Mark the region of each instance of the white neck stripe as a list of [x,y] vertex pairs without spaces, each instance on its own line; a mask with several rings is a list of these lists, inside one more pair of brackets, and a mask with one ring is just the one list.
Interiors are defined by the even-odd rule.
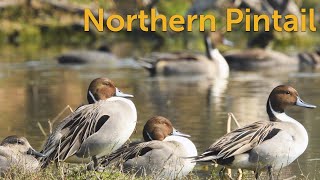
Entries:
[[149,137],[150,140],[154,140],[153,139],[148,132],[146,132],[148,137]]
[[88,91],[89,94],[94,101],[94,102],[98,102],[97,101],[94,96],[91,92],[92,91]]
[[280,113],[275,111],[272,107],[270,100],[269,100],[268,104],[269,104],[270,109],[273,115],[279,120],[286,122],[296,122],[296,120],[295,120],[289,116],[284,113],[286,112]]

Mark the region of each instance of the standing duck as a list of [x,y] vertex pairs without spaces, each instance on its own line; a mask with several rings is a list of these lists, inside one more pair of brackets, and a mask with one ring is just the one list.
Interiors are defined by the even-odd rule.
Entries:
[[2,176],[12,168],[17,168],[25,172],[33,172],[37,171],[40,167],[40,164],[36,158],[39,157],[43,157],[43,154],[40,153],[34,150],[31,146],[26,138],[13,135],[14,136],[9,136],[7,137],[1,142],[0,147],[0,172],[1,176]]
[[91,158],[95,161],[98,158],[109,154],[123,145],[129,138],[133,132],[136,125],[137,118],[137,114],[135,106],[131,100],[124,98],[127,97],[134,97],[131,95],[123,93],[117,89],[112,81],[106,78],[97,78],[90,83],[87,94],[88,105],[81,106],[63,120],[57,127],[49,137],[42,151],[46,157],[42,159],[42,167],[46,167],[51,161],[64,161],[74,163],[90,162]]
[[296,90],[290,86],[280,85],[273,89],[269,97],[266,105],[269,121],[259,121],[232,131],[221,137],[214,143],[202,154],[194,158],[194,162],[211,162],[213,161],[221,165],[232,168],[239,168],[253,170],[257,179],[262,170],[267,170],[270,178],[273,179],[272,170],[278,170],[290,164],[302,154],[306,150],[308,143],[308,135],[304,126],[294,119],[285,114],[286,107],[297,106],[308,108],[317,108],[314,105],[308,104],[301,100]]
[[211,78],[227,78],[229,75],[229,68],[228,64],[217,48],[215,47],[215,43],[223,43],[231,45],[232,44],[229,40],[224,39],[222,34],[218,32],[211,32],[206,34],[205,32],[204,41],[206,48],[206,56],[199,54],[195,54],[187,52],[158,53],[152,53],[150,57],[142,59],[141,65],[149,71],[151,75],[161,74],[166,75],[205,75]]
[[173,179],[180,178],[187,175],[192,170],[195,165],[195,163],[185,157],[197,156],[197,150],[195,146],[187,137],[191,137],[190,136],[179,132],[173,127],[171,121],[161,116],[155,116],[148,120],[143,129],[143,135],[145,142],[137,143],[132,143],[119,149],[110,155],[102,159],[102,166],[107,166],[111,164],[113,165],[122,166],[124,171],[136,173],[140,175],[147,175],[161,179]]

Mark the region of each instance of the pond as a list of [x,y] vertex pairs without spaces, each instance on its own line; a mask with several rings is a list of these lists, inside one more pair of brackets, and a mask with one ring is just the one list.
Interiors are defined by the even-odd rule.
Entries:
[[[320,72],[299,72],[295,70],[285,69],[260,72],[231,72],[230,78],[223,80],[211,80],[201,77],[188,76],[180,77],[149,77],[147,72],[136,66],[129,58],[128,63],[121,63],[115,66],[106,65],[86,66],[64,66],[57,64],[55,60],[35,61],[30,61],[19,63],[0,63],[0,139],[13,134],[25,136],[36,149],[40,149],[45,139],[37,123],[42,125],[46,133],[50,132],[48,120],[52,120],[68,105],[74,109],[80,105],[86,103],[86,91],[91,80],[97,77],[107,77],[113,80],[119,89],[135,96],[132,100],[136,105],[138,112],[138,122],[136,130],[131,139],[141,139],[144,123],[151,117],[155,115],[161,115],[170,119],[176,128],[183,132],[191,135],[191,139],[196,145],[200,154],[216,140],[226,132],[228,112],[233,112],[241,125],[247,124],[259,120],[267,120],[265,105],[269,94],[274,87],[281,84],[289,84],[296,88],[305,102],[318,105],[318,109],[306,109],[295,107],[289,109],[287,114],[300,121],[308,131],[309,137],[309,144],[307,150],[299,159],[299,163],[295,162],[281,171],[281,177],[286,178],[303,174],[314,180],[319,176],[320,168],[318,164],[320,156],[319,152],[320,146],[320,113],[319,109],[320,101]],[[210,172],[199,166],[194,170],[200,177],[208,177]],[[59,120],[70,112],[66,111]],[[237,127],[233,123],[233,128]]]

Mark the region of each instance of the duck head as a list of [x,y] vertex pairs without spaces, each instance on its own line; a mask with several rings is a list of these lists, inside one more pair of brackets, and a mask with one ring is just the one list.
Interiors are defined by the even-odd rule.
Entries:
[[298,106],[306,108],[316,108],[316,106],[314,105],[309,104],[305,102],[300,98],[298,93],[293,87],[285,85],[280,85],[273,89],[269,96],[266,107],[267,107],[267,111],[269,116],[270,121],[276,121],[277,119],[275,115],[275,113],[284,113],[285,109],[290,106]]
[[134,96],[132,95],[123,93],[117,88],[116,88],[114,84],[110,79],[106,78],[98,78],[96,79],[95,79],[90,83],[87,94],[87,99],[90,104],[94,103],[100,100],[104,100],[114,96],[129,98]]
[[171,136],[175,136],[190,137],[189,135],[182,133],[175,129],[172,124],[167,118],[160,116],[156,116],[151,118],[150,118],[145,125],[143,131],[143,136],[145,141],[159,140],[161,141],[165,139],[166,137]]
[[25,137],[19,137],[15,135],[14,135],[6,137],[3,141],[2,141],[0,145],[3,146],[9,147],[22,153],[25,153],[33,156],[37,158],[40,157],[44,157],[46,156],[38,152],[32,148],[28,141]]
[[225,38],[223,33],[219,31],[215,31],[217,32],[205,32],[204,35],[204,40],[206,49],[206,53],[208,58],[213,59],[210,52],[212,50],[217,48],[215,47],[219,44],[223,44],[229,46],[233,46],[234,44],[233,42]]

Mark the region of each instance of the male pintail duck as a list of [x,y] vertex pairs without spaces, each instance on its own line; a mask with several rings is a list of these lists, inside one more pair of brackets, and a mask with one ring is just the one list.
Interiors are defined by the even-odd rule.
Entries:
[[61,64],[90,64],[99,63],[114,62],[118,60],[118,57],[111,53],[110,48],[106,46],[102,46],[97,49],[99,50],[75,50],[65,53],[62,54],[57,57],[58,62]]
[[143,135],[145,142],[137,143],[132,143],[127,146],[124,146],[113,153],[109,156],[102,158],[102,166],[114,165],[118,166],[122,166],[124,171],[136,173],[140,175],[147,175],[154,176],[160,179],[173,179],[180,178],[188,174],[195,167],[195,163],[185,157],[197,156],[197,150],[195,146],[187,137],[191,137],[190,136],[179,132],[173,127],[171,122],[166,118],[159,116],[155,116],[148,120],[143,129]]
[[204,41],[206,46],[206,56],[199,54],[194,54],[186,52],[160,53],[152,53],[151,57],[142,59],[141,65],[149,71],[151,75],[161,74],[166,75],[205,75],[211,78],[227,78],[229,75],[229,68],[228,64],[217,48],[215,47],[215,43],[222,43],[231,45],[232,43],[228,41],[222,37],[221,33],[215,32],[205,33]]
[[29,143],[26,138],[13,135],[14,136],[10,136],[6,137],[1,143],[0,146],[0,172],[1,176],[2,176],[12,168],[17,168],[25,172],[34,172],[39,169],[40,169],[40,164],[36,158],[39,157],[43,157],[44,155],[34,150]]
[[224,53],[224,57],[228,63],[230,67],[230,69],[241,70],[253,70],[269,68],[274,68],[280,66],[295,67],[297,66],[299,62],[296,57],[286,55],[286,54],[276,51],[267,49],[257,48],[251,48],[253,49],[249,49],[238,51],[234,50]]
[[273,90],[269,96],[266,106],[269,117],[269,121],[259,121],[230,132],[220,138],[214,143],[202,154],[194,158],[194,162],[209,162],[213,161],[226,167],[247,169],[255,171],[256,178],[258,178],[261,170],[268,170],[269,177],[273,180],[272,170],[278,170],[290,164],[302,154],[306,150],[308,143],[308,135],[306,129],[299,122],[285,114],[285,109],[290,106],[294,105],[307,108],[316,108],[316,106],[308,104],[301,100],[296,90],[290,86],[280,85],[273,89]]
[[123,93],[117,89],[112,81],[106,78],[97,78],[90,83],[87,94],[88,105],[84,105],[80,107],[74,112],[65,118],[50,135],[42,151],[47,157],[42,159],[42,167],[46,167],[51,161],[64,161],[76,163],[89,162],[91,159],[95,159],[109,154],[123,145],[129,138],[135,129],[137,118],[137,114],[135,106],[132,101],[123,97],[134,97],[131,95]]

